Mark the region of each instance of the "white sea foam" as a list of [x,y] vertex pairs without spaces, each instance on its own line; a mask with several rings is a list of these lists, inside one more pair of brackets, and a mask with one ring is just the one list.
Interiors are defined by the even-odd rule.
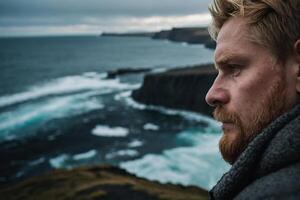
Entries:
[[25,171],[20,171],[14,176],[17,178],[18,178],[22,177],[25,173]]
[[123,92],[115,96],[115,100],[124,100],[127,104],[128,105],[136,109],[138,109],[143,110],[147,108],[147,106],[143,104],[139,103],[135,101],[131,98],[132,91],[125,91],[127,92]]
[[100,156],[100,155],[97,150],[92,149],[92,150],[74,155],[66,154],[67,153],[61,154],[53,158],[49,159],[49,164],[54,168],[63,168],[70,169],[75,167],[89,164],[93,164],[98,163]]
[[129,92],[128,92],[122,96],[123,99],[127,104],[128,105],[136,109],[145,110],[154,110],[162,113],[168,115],[177,115],[181,116],[186,119],[194,121],[204,122],[208,123],[211,128],[219,130],[220,128],[220,124],[216,121],[210,117],[200,114],[195,112],[182,110],[167,108],[160,106],[151,105],[147,105],[140,103],[139,103],[132,99],[131,95],[131,91]]
[[185,139],[193,142],[192,146],[188,147],[180,147],[164,151],[162,154],[150,154],[146,155],[140,159],[121,163],[120,166],[130,172],[142,177],[152,180],[156,180],[164,183],[168,182],[186,185],[195,185],[209,190],[214,185],[224,172],[228,170],[229,166],[222,160],[218,150],[218,143],[220,135],[207,133],[201,133],[194,131],[185,131],[179,134],[180,139]]
[[128,150],[121,150],[107,154],[105,157],[107,159],[111,159],[117,157],[129,156],[130,157],[137,156],[139,154],[138,151],[130,149],[126,149]]
[[8,132],[13,129],[18,128],[25,125],[28,125],[34,122],[40,122],[54,118],[58,118],[66,116],[70,116],[87,112],[91,110],[97,109],[101,109],[105,106],[97,99],[91,97],[97,93],[97,91],[91,91],[81,94],[77,94],[68,96],[51,98],[45,102],[40,102],[22,106],[17,108],[14,110],[0,114],[0,127],[1,137],[9,137],[2,133],[4,132]]
[[45,162],[46,158],[45,160],[45,157],[41,157],[41,158],[34,160],[29,163],[30,166],[35,166],[40,164],[44,162]]
[[[14,133],[11,131],[28,125],[41,123],[54,118],[58,118],[80,114],[94,110],[103,108],[104,106],[96,96],[116,91],[126,91],[136,87],[137,85],[121,83],[116,79],[111,79],[109,80],[103,79],[104,74],[99,74],[95,72],[89,72],[79,76],[70,76],[56,79],[42,85],[30,88],[25,92],[7,96],[0,97],[0,107],[7,106],[34,99],[37,100],[30,103],[23,104],[19,106],[15,106],[14,109],[0,114],[0,140],[10,138]],[[46,96],[51,98],[43,99],[38,99]]]
[[122,92],[120,93],[115,95],[114,98],[116,100],[118,100],[130,97],[130,96],[132,92],[130,91],[124,91],[126,92]]
[[125,128],[121,127],[110,127],[103,125],[98,125],[92,130],[92,134],[97,136],[108,137],[125,137],[129,134],[129,130]]
[[74,160],[78,160],[87,159],[93,157],[97,154],[97,151],[93,149],[94,150],[92,150],[82,153],[74,155],[73,154],[73,158]]
[[182,42],[182,44],[181,42],[182,46],[187,46],[189,44],[186,42]]
[[159,130],[159,126],[151,123],[146,123],[143,127],[144,130],[150,130],[155,131]]
[[62,168],[66,165],[63,164],[67,161],[66,160],[70,159],[68,158],[70,157],[66,154],[62,154],[58,156],[49,160],[50,165],[54,168]]
[[142,141],[135,139],[134,140],[130,142],[127,146],[130,148],[134,148],[142,146],[144,143]]
[[93,90],[102,90],[103,94],[117,90],[132,89],[136,88],[136,85],[132,85],[124,83],[120,83],[118,79],[103,79],[104,74],[91,73],[86,73],[82,75],[70,76],[59,78],[43,84],[29,88],[27,91],[15,94],[0,97],[0,107],[3,107],[19,103],[30,100],[37,99],[48,96],[55,95],[67,94],[77,92]]
[[161,67],[160,68],[156,68],[151,71],[153,73],[160,73],[168,71],[166,70],[171,70],[169,68]]
[[15,175],[16,178],[19,178],[23,176],[34,169],[37,166],[45,162],[46,160],[46,158],[45,157],[41,157],[39,158],[28,162],[28,163],[18,170],[18,171]]
[[107,73],[100,73],[100,74],[96,72],[87,72],[83,73],[83,77],[84,76],[91,78],[99,78],[103,79],[107,77]]
[[209,189],[214,185],[224,172],[228,170],[229,166],[224,162],[220,155],[218,148],[218,143],[220,136],[220,127],[219,123],[209,117],[193,112],[165,108],[160,106],[146,105],[136,102],[128,95],[123,95],[120,99],[124,100],[128,105],[136,109],[147,110],[154,110],[167,115],[178,115],[188,120],[199,122],[205,122],[209,125],[201,131],[197,130],[188,130],[178,134],[178,140],[184,140],[190,143],[191,147],[182,147],[166,150],[161,154],[156,155],[154,154],[148,154],[138,160],[121,163],[121,167],[139,176],[153,180],[157,180],[164,183],[168,182],[184,184],[185,185],[194,185]]

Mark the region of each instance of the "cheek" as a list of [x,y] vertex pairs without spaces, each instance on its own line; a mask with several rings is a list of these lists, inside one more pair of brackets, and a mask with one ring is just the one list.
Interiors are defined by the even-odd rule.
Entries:
[[233,108],[240,116],[242,121],[245,121],[242,119],[248,118],[249,120],[249,115],[255,114],[257,112],[258,106],[263,99],[262,99],[268,90],[269,88],[264,86],[266,86],[266,85],[262,79],[255,79],[257,80],[252,80],[244,81],[243,83],[239,84],[239,86],[232,95]]
[[257,67],[248,71],[247,72],[247,73],[240,82],[240,91],[244,94],[249,98],[256,99],[256,98],[261,99],[264,95],[270,88],[274,82],[274,77],[278,76],[274,74],[272,70],[266,70],[267,67],[263,67],[259,68]]
[[257,99],[259,99],[262,95],[260,91],[260,86],[259,88],[257,84],[248,83],[244,83],[246,84],[240,84],[238,88],[232,93],[232,101],[234,102],[234,106],[236,106],[240,109],[251,107],[256,104]]
[[253,73],[253,74],[243,81],[241,81],[240,88],[241,91],[243,91],[243,93],[249,95],[249,96],[254,98],[261,95],[265,90],[266,85],[268,85],[268,83],[267,76],[264,74],[259,72],[257,73]]

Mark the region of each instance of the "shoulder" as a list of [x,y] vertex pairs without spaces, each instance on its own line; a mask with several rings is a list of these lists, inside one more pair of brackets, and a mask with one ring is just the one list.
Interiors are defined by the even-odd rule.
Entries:
[[279,170],[275,172],[271,173],[256,180],[249,185],[245,188],[236,196],[235,200],[246,199],[289,199],[291,200],[296,199],[300,199],[300,163],[298,163]]

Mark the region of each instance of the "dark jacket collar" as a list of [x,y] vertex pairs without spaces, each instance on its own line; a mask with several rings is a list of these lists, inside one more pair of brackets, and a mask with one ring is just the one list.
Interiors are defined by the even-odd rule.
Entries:
[[288,165],[296,161],[300,160],[299,148],[300,144],[300,104],[291,109],[291,111],[284,114],[276,119],[261,132],[248,146],[233,165],[229,171],[225,173],[216,185],[210,192],[210,199],[220,199],[224,200],[228,199],[232,199],[244,188],[254,180]]

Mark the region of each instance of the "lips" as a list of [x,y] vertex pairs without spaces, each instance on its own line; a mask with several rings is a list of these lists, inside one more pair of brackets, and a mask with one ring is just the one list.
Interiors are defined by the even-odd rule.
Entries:
[[233,112],[230,112],[226,110],[223,106],[220,106],[215,109],[213,114],[215,119],[220,122],[221,126],[221,127],[223,130],[223,132],[232,132],[232,129],[239,127],[240,121],[238,115]]
[[222,124],[222,126],[221,126],[224,132],[227,130],[229,130],[233,128],[234,128],[234,123],[232,122],[221,122]]

